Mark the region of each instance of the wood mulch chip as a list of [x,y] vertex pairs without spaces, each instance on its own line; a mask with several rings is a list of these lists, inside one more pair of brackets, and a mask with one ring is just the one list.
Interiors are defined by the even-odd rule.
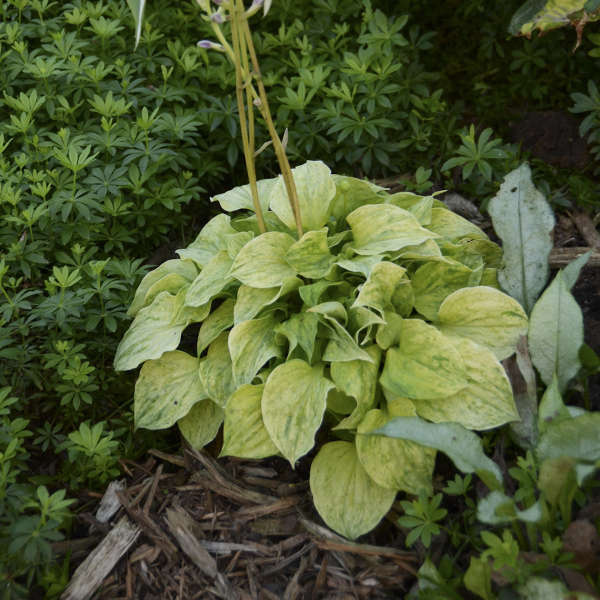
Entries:
[[95,514],[83,513],[79,518],[85,535],[64,547],[57,545],[56,552],[71,552],[73,564],[80,563],[60,600],[191,600],[200,599],[255,600],[371,599],[404,597],[414,582],[420,558],[415,553],[404,551],[402,534],[388,522],[363,538],[367,543],[352,543],[323,526],[312,505],[307,481],[282,460],[248,461],[236,459],[215,459],[207,453],[186,449],[181,457],[152,450],[144,465],[128,461],[124,466],[129,478],[111,484],[99,503]]

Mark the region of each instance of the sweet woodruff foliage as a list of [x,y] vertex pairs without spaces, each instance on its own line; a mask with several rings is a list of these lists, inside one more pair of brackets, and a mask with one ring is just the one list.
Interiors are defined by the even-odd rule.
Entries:
[[[323,444],[312,463],[310,481],[316,507],[328,525],[352,539],[372,529],[388,511],[399,489],[415,494],[430,490],[436,450],[411,441],[367,435],[395,417],[419,416],[436,423],[453,422],[474,430],[488,429],[519,419],[509,382],[499,361],[513,354],[519,337],[527,332],[528,318],[518,302],[498,290],[496,272],[502,253],[481,229],[449,211],[433,197],[407,193],[389,194],[382,188],[354,178],[333,175],[322,162],[309,162],[294,169],[304,230],[302,239],[295,239],[294,222],[281,178],[259,181],[259,194],[269,231],[259,235],[256,217],[247,212],[252,207],[249,186],[238,187],[213,199],[234,216],[221,214],[210,220],[190,246],[178,251],[180,258],[166,262],[143,278],[128,313],[135,318],[116,351],[115,367],[121,371],[143,365],[135,389],[135,426],[158,430],[177,423],[184,437],[197,449],[209,443],[223,425],[223,454],[255,459],[280,454],[293,465],[313,448],[317,431],[322,428],[342,439]],[[200,322],[196,354],[178,349],[184,329]]]

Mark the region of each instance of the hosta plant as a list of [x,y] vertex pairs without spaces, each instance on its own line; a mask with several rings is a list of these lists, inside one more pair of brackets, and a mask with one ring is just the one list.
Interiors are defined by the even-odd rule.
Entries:
[[[436,423],[453,422],[473,430],[489,429],[519,419],[509,382],[500,361],[512,354],[520,337],[527,332],[527,316],[517,301],[498,290],[496,274],[502,252],[481,229],[446,209],[436,198],[408,193],[388,194],[384,189],[358,179],[334,175],[322,162],[310,162],[293,169],[303,230],[300,238],[282,177],[258,181],[258,196],[268,232],[260,233],[249,186],[238,187],[214,198],[225,212],[209,221],[191,245],[178,251],[179,259],[166,261],[142,280],[129,313],[135,319],[119,345],[114,364],[119,371],[141,367],[134,398],[136,428],[161,429],[177,424],[185,439],[196,449],[210,443],[223,426],[222,455],[257,459],[279,454],[294,465],[315,448],[316,439],[325,441],[311,463],[310,484],[315,506],[328,526],[352,539],[374,528],[391,506],[399,490],[414,494],[430,492],[436,450],[411,441],[368,434],[398,416],[417,416]],[[183,331],[196,323],[196,351],[179,347]]]

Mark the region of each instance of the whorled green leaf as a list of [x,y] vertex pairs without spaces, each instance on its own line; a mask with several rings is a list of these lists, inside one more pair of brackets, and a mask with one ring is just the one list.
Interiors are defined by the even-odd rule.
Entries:
[[228,332],[223,332],[209,345],[207,356],[199,361],[199,375],[207,395],[210,399],[221,407],[224,408],[230,395],[236,388],[233,378],[232,363],[228,348]]
[[[254,212],[254,205],[249,184],[245,185],[239,186],[211,198],[212,202],[218,202],[223,210],[230,212],[247,209]],[[266,212],[269,204],[271,191],[277,181],[277,178],[258,180],[257,183],[259,203],[263,212]]]
[[392,252],[408,246],[412,246],[420,244],[426,240],[438,237],[435,233],[422,227],[416,217],[409,212],[393,205],[384,204],[361,206],[347,216],[347,220],[351,227],[354,240],[352,247],[357,254],[364,255],[376,255],[386,252]]
[[467,377],[463,359],[453,344],[434,327],[418,319],[405,319],[401,324],[399,346],[390,347],[387,351],[384,368],[380,380],[381,384],[395,395],[415,399],[444,399],[467,387]]
[[187,306],[196,307],[201,306],[207,303],[224,290],[233,280],[229,274],[232,264],[232,260],[226,251],[220,251],[208,261],[200,273],[192,283],[187,290],[185,302]]
[[299,346],[303,351],[308,362],[312,361],[318,330],[319,322],[319,318],[317,314],[308,312],[294,313],[285,321],[279,324],[275,328],[275,332],[285,337],[289,343],[288,356]]
[[311,450],[314,444],[314,437],[321,424],[325,410],[327,393],[335,385],[322,375],[322,365],[312,367],[304,360],[294,359],[275,367],[266,381],[262,399],[262,413],[265,426],[271,438],[281,453],[290,463],[294,467],[296,460]]
[[312,279],[318,279],[324,277],[329,271],[335,261],[335,257],[330,253],[327,241],[327,228],[317,230],[309,231],[304,234],[302,238],[289,247],[285,256],[286,261],[300,276]]
[[466,238],[487,240],[488,237],[483,230],[466,219],[451,211],[445,208],[439,207],[434,207],[431,212],[431,221],[428,225],[427,228],[442,238],[445,238],[451,241],[457,241]]
[[369,410],[375,407],[376,401],[376,394],[379,366],[381,359],[381,350],[375,345],[364,348],[371,358],[372,362],[359,360],[346,362],[332,362],[330,366],[331,377],[337,388],[346,395],[355,399],[356,405],[351,414],[340,422],[334,429],[355,429]]
[[357,208],[363,205],[381,203],[383,198],[377,193],[383,190],[383,188],[379,188],[367,181],[351,177],[336,175],[332,175],[336,188],[336,193],[332,201],[330,208],[330,214],[339,222],[343,221],[347,215]]
[[471,285],[472,270],[462,264],[433,261],[426,263],[418,268],[411,278],[415,309],[429,320],[434,322],[437,318],[439,309],[444,300],[452,293]]
[[585,413],[570,419],[562,419],[549,423],[541,436],[535,452],[540,461],[566,456],[582,462],[594,462],[600,460],[600,412]]
[[[322,228],[327,223],[330,213],[330,205],[336,193],[336,187],[329,168],[320,161],[309,161],[292,170],[297,192],[302,225],[305,231],[317,230]],[[279,176],[271,191],[270,200],[270,207],[280,220],[291,229],[296,229],[295,221],[282,176]]]
[[583,318],[581,310],[568,288],[560,271],[551,284],[542,295],[532,310],[529,329],[529,346],[531,358],[543,381],[549,386],[555,373],[557,377],[560,391],[564,391],[570,379],[576,375],[580,367],[579,351],[584,341]]
[[274,303],[279,299],[297,288],[302,284],[302,280],[296,277],[290,277],[283,282],[280,286],[269,288],[255,288],[245,285],[241,285],[238,289],[234,310],[234,323],[237,324],[243,321],[251,319],[258,315],[262,309]]
[[376,435],[365,435],[384,426],[390,419],[383,410],[375,409],[368,412],[358,426],[355,442],[359,460],[368,474],[378,485],[391,490],[400,490],[417,495],[423,492],[430,495],[432,489],[432,476],[435,463],[436,450],[411,441]]
[[515,353],[520,336],[526,335],[528,327],[527,317],[520,304],[509,296],[491,287],[477,286],[455,291],[445,298],[439,309],[436,325],[446,335],[468,338],[491,350],[500,361]]
[[465,473],[477,473],[486,477],[486,482],[491,481],[487,474],[493,478],[497,487],[502,487],[502,475],[497,465],[483,453],[481,440],[476,434],[456,423],[429,423],[418,417],[397,417],[372,434],[384,435],[409,440],[439,450],[448,456],[459,470]]
[[197,355],[200,356],[205,349],[224,331],[230,328],[233,324],[233,320],[234,300],[230,298],[226,299],[205,319],[200,328],[197,341]]
[[265,428],[262,416],[261,403],[264,386],[246,384],[237,389],[230,397],[225,410],[225,418],[223,436],[223,445],[220,456],[233,456],[242,458],[259,459],[279,454],[279,450],[274,444]]
[[176,259],[171,260],[167,260],[145,276],[140,283],[135,293],[134,299],[127,312],[128,316],[134,317],[140,309],[151,304],[155,297],[162,291],[166,291],[174,295],[182,288],[188,285],[195,279],[198,274],[198,269],[193,261]]
[[481,430],[490,429],[520,419],[513,397],[511,385],[502,366],[490,350],[465,338],[456,338],[452,340],[463,361],[466,375],[467,385],[454,393],[434,399],[422,399],[414,400],[417,412],[420,416],[437,423],[444,422],[456,422],[469,429]]
[[[411,282],[406,275],[406,269],[388,261],[382,261],[374,266],[371,271],[368,278],[361,288],[358,296],[354,302],[353,306],[364,306],[373,308],[383,313],[387,310],[396,308],[394,304],[407,304],[401,301],[406,294],[402,292],[407,290],[412,298]],[[412,307],[412,303],[408,310],[402,311],[406,314],[410,314]]]
[[258,372],[271,358],[281,356],[283,348],[275,343],[275,327],[279,323],[270,316],[262,318],[244,321],[234,326],[229,333],[228,342],[229,351],[232,362],[234,385],[238,387],[244,384],[250,384]]
[[469,567],[466,572],[463,579],[465,587],[471,592],[484,600],[495,600],[496,596],[492,592],[491,574],[492,570],[492,564],[486,559],[482,559],[471,555]]
[[512,16],[508,29],[512,35],[523,35],[530,36],[534,30],[538,29],[543,32],[558,28],[563,26],[577,23],[577,19],[582,20],[584,10],[590,11],[585,15],[585,22],[600,20],[600,5],[589,0],[528,0]]
[[325,444],[312,462],[310,474],[310,487],[315,507],[326,524],[340,534],[350,539],[354,539],[372,530],[391,508],[396,495],[396,491],[381,487],[371,479],[360,462],[354,444],[342,440]]
[[551,235],[554,225],[554,216],[551,208],[542,194],[533,185],[529,164],[525,163],[506,176],[497,195],[491,201],[488,208],[496,232],[503,242],[504,254],[504,267],[499,273],[498,278],[503,289],[522,304],[526,311],[530,312],[539,294],[546,284],[549,272],[548,257],[553,245]]
[[213,218],[205,225],[196,238],[187,248],[183,249],[177,250],[177,254],[183,259],[188,259],[192,260],[201,267],[205,265],[216,255],[222,251],[227,251],[227,236],[238,233],[231,225],[231,221],[229,216],[223,214],[219,214]]
[[153,430],[168,428],[181,418],[186,415],[195,404],[208,397],[198,376],[198,359],[180,351],[165,352],[158,360],[149,360],[143,365],[135,386],[134,401],[134,414],[135,426]]
[[182,332],[191,322],[200,322],[208,315],[210,308],[209,304],[195,309],[185,307],[184,302],[185,289],[175,296],[165,292],[161,292],[150,305],[140,310],[119,344],[114,359],[114,366],[117,371],[133,369],[146,360],[157,359],[166,352],[176,349],[179,344]]
[[230,275],[245,285],[256,288],[269,288],[280,286],[288,279],[295,276],[296,272],[285,259],[287,251],[294,244],[294,240],[289,234],[278,232],[267,232],[249,242],[240,251],[234,261],[231,270]]
[[197,450],[201,449],[212,441],[216,436],[224,419],[224,413],[223,409],[209,399],[205,399],[194,405],[187,415],[180,419],[177,424],[184,438],[191,446]]

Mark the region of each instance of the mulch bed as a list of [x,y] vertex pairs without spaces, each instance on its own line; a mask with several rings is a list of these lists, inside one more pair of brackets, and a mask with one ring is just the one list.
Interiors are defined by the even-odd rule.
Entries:
[[90,536],[71,543],[73,561],[87,557],[77,569],[62,599],[128,600],[259,599],[269,600],[393,598],[405,597],[415,580],[416,570],[422,559],[417,553],[403,551],[403,536],[395,526],[385,521],[358,544],[350,542],[322,526],[311,504],[307,481],[282,460],[251,461],[235,459],[215,459],[207,453],[186,449],[182,457],[153,451],[144,464],[126,463],[128,478],[110,486],[95,514],[85,513],[79,517],[89,524]]

